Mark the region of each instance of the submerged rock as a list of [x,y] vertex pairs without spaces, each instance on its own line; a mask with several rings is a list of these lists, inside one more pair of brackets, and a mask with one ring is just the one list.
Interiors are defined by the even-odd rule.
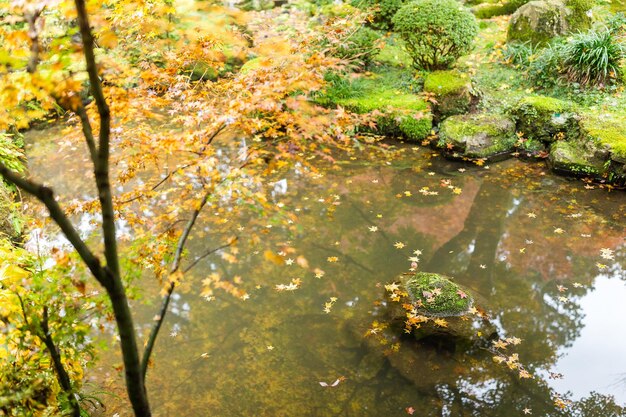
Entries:
[[439,118],[445,118],[454,115],[463,114],[467,113],[476,101],[476,97],[473,93],[472,83],[468,75],[455,70],[447,71],[434,71],[427,76],[424,83],[424,92],[431,93],[435,96],[434,113]]
[[582,29],[589,25],[590,20],[585,14],[585,10],[579,10],[579,7],[567,7],[566,2],[559,0],[538,0],[528,2],[517,10],[512,16],[510,21],[507,35],[509,41],[530,42],[534,44],[546,44],[554,37],[564,35],[568,33]]
[[527,96],[517,102],[511,111],[511,114],[517,122],[517,131],[521,132],[524,138],[534,140],[545,142],[550,142],[560,139],[569,139],[575,137],[578,133],[578,118],[571,103],[546,96],[534,95],[536,96]]
[[446,148],[469,158],[488,158],[507,153],[512,151],[516,143],[515,124],[509,117],[503,115],[480,113],[481,114],[459,115],[450,117],[443,121],[440,127],[440,139]]

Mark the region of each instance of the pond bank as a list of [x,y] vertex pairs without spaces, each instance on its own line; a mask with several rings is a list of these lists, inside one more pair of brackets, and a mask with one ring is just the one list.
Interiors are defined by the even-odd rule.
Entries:
[[363,127],[367,132],[417,143],[437,149],[447,158],[482,164],[517,157],[529,161],[545,161],[554,173],[623,188],[626,184],[626,123],[609,115],[597,116],[586,115],[584,108],[568,101],[537,94],[529,94],[511,104],[503,111],[495,112],[479,108],[480,94],[468,75],[457,70],[432,72],[424,77],[412,75],[411,71],[381,62],[370,71],[348,80],[331,80],[329,90],[319,102],[328,106],[341,106],[358,113],[373,113],[377,122],[377,128]]

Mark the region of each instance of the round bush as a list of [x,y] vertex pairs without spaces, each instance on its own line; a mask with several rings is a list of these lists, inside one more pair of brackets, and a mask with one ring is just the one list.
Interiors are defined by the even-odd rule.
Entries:
[[455,0],[417,0],[402,7],[393,18],[394,29],[401,35],[405,42],[415,68],[428,70],[447,69],[462,55],[468,53],[471,49],[474,38],[478,32],[478,26],[475,16]]

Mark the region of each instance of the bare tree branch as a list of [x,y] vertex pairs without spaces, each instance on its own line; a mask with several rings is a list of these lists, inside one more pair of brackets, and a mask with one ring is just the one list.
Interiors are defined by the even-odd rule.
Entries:
[[99,283],[106,288],[110,283],[110,279],[105,272],[101,265],[99,260],[91,251],[86,244],[80,237],[77,231],[54,198],[53,190],[41,184],[39,184],[23,177],[0,163],[0,175],[21,189],[32,195],[42,202],[48,210],[51,217],[60,228]]
[[[176,287],[176,281],[170,281],[166,294],[163,298],[161,307],[157,315],[146,344],[142,358],[142,371],[145,379],[149,362],[158,334],[166,316],[171,297]],[[203,259],[218,251],[234,244],[237,240],[237,238],[233,238],[232,240],[225,244],[207,251],[188,266],[183,272],[188,272]]]
[[40,336],[49,352],[53,363],[60,386],[67,395],[72,409],[72,417],[81,417],[80,408],[78,402],[71,384],[70,378],[63,364],[60,352],[59,352],[50,332],[48,320],[48,311],[47,306],[44,306],[43,311],[43,318],[41,322],[41,331],[42,335]]

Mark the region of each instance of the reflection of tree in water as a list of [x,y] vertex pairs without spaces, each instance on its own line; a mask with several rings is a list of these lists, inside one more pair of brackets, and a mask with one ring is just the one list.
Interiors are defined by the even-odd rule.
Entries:
[[[536,416],[614,417],[624,414],[601,414],[598,410],[620,410],[599,394],[577,403],[571,412],[561,411],[553,402],[551,390],[542,379],[520,380],[516,373],[492,362],[490,353],[479,349],[469,352],[439,349],[402,338],[381,343],[378,339],[364,336],[373,319],[383,321],[381,309],[374,305],[382,291],[375,283],[386,283],[407,269],[412,249],[422,249],[421,270],[444,273],[478,293],[506,336],[517,336],[525,341],[513,351],[520,353],[520,361],[531,369],[548,368],[554,361],[557,348],[570,345],[580,332],[581,318],[575,303],[558,304],[556,283],[546,279],[539,269],[521,270],[504,243],[529,238],[530,226],[521,231],[516,212],[518,204],[535,205],[534,196],[515,197],[516,189],[505,189],[492,179],[454,178],[455,184],[464,187],[461,196],[453,196],[447,188],[436,188],[441,178],[402,171],[403,180],[398,182],[396,170],[361,170],[350,175],[351,185],[346,187],[343,177],[327,178],[304,189],[297,187],[281,200],[290,209],[298,207],[297,229],[282,230],[275,226],[260,243],[242,243],[240,263],[232,264],[220,260],[214,263],[225,276],[242,276],[252,297],[245,302],[221,295],[211,304],[192,294],[183,294],[179,303],[188,302],[191,306],[188,321],[171,316],[170,327],[177,322],[180,335],[162,340],[148,383],[161,394],[154,400],[161,415],[348,416],[405,415],[405,407],[413,407],[421,417],[506,417],[520,414],[528,406]],[[278,266],[263,260],[263,250],[277,251],[284,246],[293,246],[296,255],[305,255],[311,267],[321,267],[327,273],[319,280],[295,267]],[[449,194],[434,202],[417,195],[411,199],[397,198],[405,189],[415,191],[425,185]],[[294,276],[303,276],[303,287],[292,293],[276,293],[272,285],[287,282]],[[321,309],[331,296],[339,299],[331,314],[324,314]],[[335,387],[321,387],[319,381],[331,383],[341,375],[347,378]],[[400,352],[384,355],[393,342],[400,343]],[[408,244],[404,251],[394,248],[395,241]],[[327,257],[338,256],[338,263],[327,263]],[[367,230],[373,224],[379,228],[375,233]],[[339,193],[339,200],[328,197]]]

